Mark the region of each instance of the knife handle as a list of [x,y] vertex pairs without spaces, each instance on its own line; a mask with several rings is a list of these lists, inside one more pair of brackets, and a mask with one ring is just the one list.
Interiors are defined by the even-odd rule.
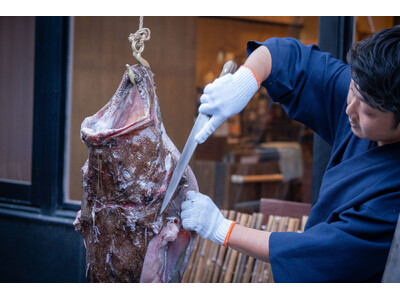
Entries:
[[197,134],[206,124],[210,119],[211,118],[210,116],[205,114],[199,113],[194,124],[192,132],[194,133],[193,137],[194,139],[195,134]]
[[[194,125],[193,128],[196,128],[193,130],[196,134],[201,128],[203,128],[210,118],[210,116],[203,114],[199,113]],[[230,73],[234,73],[236,69],[237,65],[234,61],[230,60],[226,62],[223,67],[221,73],[219,77],[221,77],[225,75]]]
[[223,68],[219,77],[221,77],[229,73],[234,73],[236,69],[237,65],[234,61],[230,60],[224,64]]

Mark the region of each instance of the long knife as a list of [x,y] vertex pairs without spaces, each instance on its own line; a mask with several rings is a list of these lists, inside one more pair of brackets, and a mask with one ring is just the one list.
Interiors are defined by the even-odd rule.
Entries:
[[[178,161],[177,165],[173,174],[165,195],[160,212],[161,215],[167,206],[171,200],[185,170],[198,144],[195,140],[195,136],[199,131],[207,123],[210,118],[210,116],[199,113],[194,125],[185,145],[181,156]],[[219,77],[223,76],[229,73],[233,73],[236,69],[236,63],[232,61],[229,61],[225,63],[221,73]]]

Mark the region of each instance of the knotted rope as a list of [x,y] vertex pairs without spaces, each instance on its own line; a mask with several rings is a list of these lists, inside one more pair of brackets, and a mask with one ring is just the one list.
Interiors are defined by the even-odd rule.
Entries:
[[150,29],[146,28],[143,28],[143,16],[141,16],[139,22],[139,28],[137,32],[135,33],[131,33],[128,38],[129,40],[132,44],[132,50],[140,53],[143,51],[144,45],[144,41],[146,41],[150,39],[150,33],[151,35]]
[[[150,30],[147,28],[143,28],[143,18],[141,15],[139,23],[139,29],[136,33],[132,34],[132,32],[129,36],[128,39],[131,43],[131,47],[133,51],[133,55],[140,64],[145,67],[149,67],[148,63],[145,59],[141,57],[141,53],[143,52],[144,48],[144,41],[146,41],[150,39]],[[134,73],[128,63],[126,65],[128,72],[129,77],[132,84],[135,84],[135,77]]]

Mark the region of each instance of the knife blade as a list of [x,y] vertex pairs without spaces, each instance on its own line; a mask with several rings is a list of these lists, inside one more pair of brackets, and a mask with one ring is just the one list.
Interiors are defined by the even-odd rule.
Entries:
[[[165,195],[160,212],[161,215],[171,200],[179,183],[184,172],[198,144],[195,140],[195,136],[199,131],[207,123],[210,118],[210,116],[199,113],[182,152],[182,154],[178,161]],[[224,65],[221,73],[219,77],[221,77],[229,73],[233,73],[236,69],[236,63],[232,61],[227,61]]]

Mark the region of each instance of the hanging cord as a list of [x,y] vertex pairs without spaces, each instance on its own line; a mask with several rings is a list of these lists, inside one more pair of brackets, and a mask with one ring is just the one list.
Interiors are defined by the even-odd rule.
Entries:
[[150,33],[151,35],[150,29],[146,28],[143,28],[143,16],[140,16],[139,27],[138,31],[137,32],[133,34],[131,33],[128,38],[131,43],[132,43],[132,47],[133,51],[140,52],[142,52],[141,47],[145,48],[144,47],[144,41],[146,41],[150,39]]
[[[150,29],[146,28],[143,28],[143,16],[140,16],[139,23],[139,27],[138,31],[135,32],[137,33],[131,33],[128,38],[128,39],[131,43],[131,47],[133,52],[133,55],[140,64],[145,67],[149,67],[149,63],[143,58],[141,56],[142,51],[143,53],[144,47],[144,42],[150,39],[150,33],[151,35]],[[128,70],[129,77],[131,81],[133,84],[135,83],[134,78],[134,74],[132,70],[128,64],[126,66]]]

